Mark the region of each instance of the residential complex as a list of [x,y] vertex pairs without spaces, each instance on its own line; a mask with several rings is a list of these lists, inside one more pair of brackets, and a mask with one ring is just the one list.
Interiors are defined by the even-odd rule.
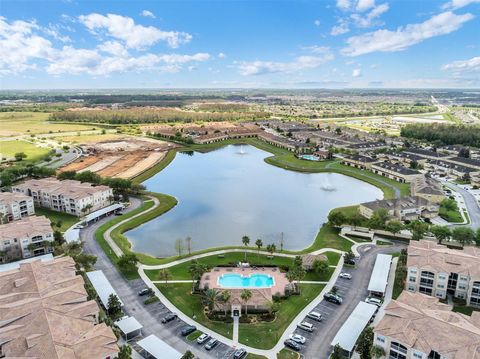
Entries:
[[23,258],[27,258],[52,252],[53,249],[50,243],[54,241],[54,238],[50,220],[43,216],[31,216],[20,220],[0,225],[0,252],[3,254],[0,258],[1,263]]
[[406,291],[417,292],[444,299],[449,293],[457,298],[465,300],[467,305],[480,307],[480,249],[476,247],[470,246],[466,247],[462,250],[451,249],[443,245],[440,245],[435,242],[426,240],[419,241],[411,241],[408,247]]
[[15,220],[18,220],[35,214],[34,204],[32,198],[26,195],[19,193],[4,192],[0,192],[0,224],[1,224]]
[[438,298],[434,298],[418,293],[410,293],[404,291],[397,300],[393,300],[385,307],[385,315],[374,328],[374,344],[383,348],[387,358],[402,359],[480,359],[480,312],[475,312],[470,316],[452,312],[452,305],[440,303]]
[[371,218],[375,212],[380,209],[385,209],[388,213],[390,217],[403,221],[406,220],[416,220],[422,218],[432,218],[438,216],[439,209],[439,205],[429,201],[424,198],[417,196],[410,196],[395,199],[377,200],[360,204],[359,211],[361,215],[367,218]]
[[67,358],[76,359],[112,359],[117,356],[118,348],[116,344],[117,338],[109,327],[104,323],[98,324],[99,309],[96,301],[88,300],[82,276],[76,275],[75,262],[71,257],[63,257],[46,262],[38,261],[20,264],[19,268],[0,273],[0,320],[2,324],[2,331],[0,335],[0,357],[18,358],[61,359]]
[[94,185],[73,180],[67,180],[61,181],[54,178],[45,178],[43,179],[34,179],[28,180],[21,184],[16,185],[12,187],[12,191],[16,193],[22,193],[32,197],[35,204],[56,211],[63,212],[79,216],[87,214],[107,206],[112,203],[113,193],[110,187],[102,185]]

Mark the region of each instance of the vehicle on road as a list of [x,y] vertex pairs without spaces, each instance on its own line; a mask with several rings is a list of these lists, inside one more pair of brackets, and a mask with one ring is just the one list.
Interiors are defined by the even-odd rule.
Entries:
[[380,307],[382,305],[382,301],[380,299],[371,297],[367,297],[365,301],[365,302],[370,304],[374,304]]
[[342,297],[341,297],[338,295],[334,294],[330,292],[325,294],[324,295],[324,299],[332,303],[340,305],[343,301]]
[[293,333],[289,335],[289,339],[290,339],[296,342],[301,344],[305,344],[306,340],[306,338],[298,334],[294,333]]
[[314,327],[311,323],[307,322],[302,322],[298,324],[297,323],[297,327],[301,329],[309,332],[313,332],[314,331]]
[[238,349],[234,352],[233,358],[238,359],[244,358],[247,354],[246,350],[242,348]]
[[196,328],[195,326],[187,325],[188,326],[184,326],[181,330],[181,335],[183,336],[187,336],[192,333],[196,330]]
[[197,339],[197,343],[199,344],[202,344],[206,342],[210,337],[211,336],[206,333],[201,334]]
[[177,317],[178,319],[178,315],[175,313],[170,313],[167,315],[163,318],[162,318],[161,322],[164,324],[165,324],[176,319]]
[[313,311],[308,314],[307,313],[307,317],[313,319],[317,321],[322,321],[323,318],[321,313]]
[[353,265],[353,267],[356,263],[354,259],[345,259],[344,264]]
[[217,339],[213,338],[209,340],[209,342],[205,345],[205,349],[207,350],[211,350],[212,349],[216,346],[217,346],[219,342],[218,341]]
[[153,292],[151,288],[145,288],[141,290],[138,293],[139,296],[143,296],[148,295],[153,293]]
[[353,276],[349,273],[343,272],[339,274],[339,277],[345,279],[351,279],[352,277]]
[[301,348],[301,346],[296,342],[290,339],[286,339],[284,343],[285,346],[294,350],[299,351]]

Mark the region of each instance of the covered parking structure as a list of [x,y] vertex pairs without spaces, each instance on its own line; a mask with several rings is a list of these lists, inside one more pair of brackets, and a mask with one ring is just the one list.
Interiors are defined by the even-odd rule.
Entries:
[[127,341],[136,337],[142,334],[142,330],[143,326],[137,321],[135,317],[127,317],[119,320],[113,323],[120,329],[122,335],[125,339]]
[[108,299],[111,294],[115,295],[119,300],[122,307],[123,307],[123,303],[110,283],[101,270],[94,271],[88,272],[86,274],[88,278],[95,290],[98,296],[100,301],[104,308],[108,309]]
[[361,333],[369,323],[378,309],[376,305],[371,304],[360,301],[349,317],[344,323],[332,341],[330,346],[334,347],[338,344],[343,350],[345,355],[349,358],[351,357],[354,351],[355,345]]
[[385,294],[386,289],[388,282],[389,275],[392,259],[392,255],[382,254],[378,254],[376,258],[375,264],[372,273],[368,287],[369,295],[378,297],[383,298]]
[[98,210],[86,215],[82,222],[86,224],[96,221],[105,216],[108,216],[123,210],[126,207],[122,204],[120,203],[116,203]]
[[182,354],[162,340],[153,334],[149,336],[137,342],[137,343],[142,349],[145,353],[147,358],[166,359],[180,359],[182,356]]

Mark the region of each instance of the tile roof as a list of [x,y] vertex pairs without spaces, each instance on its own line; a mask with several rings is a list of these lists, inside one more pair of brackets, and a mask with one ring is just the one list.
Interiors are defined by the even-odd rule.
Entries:
[[50,220],[44,216],[29,216],[17,221],[8,223],[0,225],[0,240],[31,237],[38,235],[43,235],[49,233],[53,233]]

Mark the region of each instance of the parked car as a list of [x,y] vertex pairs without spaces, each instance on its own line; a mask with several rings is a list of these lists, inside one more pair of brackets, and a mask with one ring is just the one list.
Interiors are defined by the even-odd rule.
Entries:
[[298,324],[297,323],[297,327],[301,329],[309,332],[313,332],[314,331],[314,327],[311,323],[307,322],[302,322]]
[[299,351],[301,348],[301,346],[296,342],[290,339],[286,339],[284,343],[286,347],[293,349],[297,351]]
[[210,337],[211,336],[205,333],[204,333],[197,338],[197,342],[198,344],[202,344],[206,342]]
[[196,328],[195,326],[187,325],[188,326],[184,326],[181,330],[181,335],[183,336],[187,336],[192,333],[196,330]]
[[305,344],[306,340],[306,338],[298,334],[294,333],[293,333],[289,335],[289,339],[290,339],[296,342],[301,344]]
[[341,297],[338,295],[334,294],[330,292],[331,293],[328,293],[324,294],[324,299],[332,303],[340,305],[343,301],[342,297]]
[[175,313],[170,313],[166,315],[161,321],[164,325],[165,324],[176,319],[177,317],[178,319],[178,315]]
[[242,348],[238,349],[234,352],[233,358],[235,359],[239,359],[244,358],[247,354],[246,350]]
[[207,350],[211,350],[212,349],[216,346],[217,346],[218,342],[218,340],[214,338],[213,338],[211,339],[210,339],[208,343],[205,345],[205,349]]
[[322,321],[323,317],[322,319],[322,314],[314,311],[307,314],[307,317],[313,319],[317,321]]
[[143,296],[148,295],[154,292],[152,290],[151,288],[145,288],[141,290],[138,293],[139,296]]
[[349,273],[343,272],[339,274],[339,277],[345,279],[351,279],[352,277],[353,276]]
[[370,304],[374,304],[380,307],[382,305],[382,301],[380,299],[371,297],[367,297],[365,301],[365,302]]
[[357,264],[356,263],[354,259],[345,259],[344,264],[353,265]]

